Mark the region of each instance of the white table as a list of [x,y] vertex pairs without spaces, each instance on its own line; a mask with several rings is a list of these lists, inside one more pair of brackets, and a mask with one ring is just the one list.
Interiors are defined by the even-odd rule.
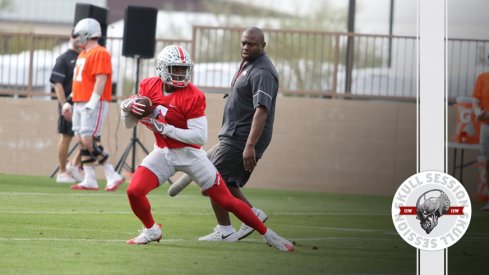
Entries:
[[[464,162],[464,156],[465,150],[475,150],[480,153],[480,144],[468,144],[453,142],[448,142],[447,147],[454,150],[454,154],[453,167],[452,172],[453,176],[457,178],[456,173],[457,169],[459,169],[459,175],[458,180],[463,183],[463,170],[464,168],[473,164],[477,162],[477,160],[473,160],[466,162]],[[458,150],[460,150],[460,158],[458,159],[457,160]]]

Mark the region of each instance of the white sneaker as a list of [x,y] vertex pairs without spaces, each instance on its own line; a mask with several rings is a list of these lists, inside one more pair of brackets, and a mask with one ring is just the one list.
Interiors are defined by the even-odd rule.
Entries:
[[233,230],[233,232],[229,234],[225,235],[220,229],[220,225],[218,225],[213,229],[215,230],[211,233],[205,236],[198,238],[199,241],[218,241],[231,242],[235,242],[238,240],[237,236],[236,231]]
[[96,179],[84,179],[81,183],[74,185],[71,186],[71,189],[74,190],[99,190],[98,184]]
[[84,177],[82,174],[82,170],[81,168],[76,166],[72,166],[71,164],[67,164],[66,168],[67,172],[71,175],[74,180],[79,182],[83,181]]
[[147,244],[153,241],[157,241],[158,242],[160,241],[162,237],[161,224],[156,224],[152,226],[154,227],[148,229],[143,226],[143,230],[139,230],[140,234],[136,237],[127,241],[126,243],[129,244]]
[[[244,223],[242,223],[237,233],[238,239],[239,240],[241,240],[245,238],[255,231],[255,229],[249,226]],[[264,223],[268,218],[268,217],[262,210],[255,208],[257,210],[254,210],[255,215]]]
[[67,172],[61,173],[61,172],[57,174],[56,181],[58,183],[74,183],[77,181]]
[[293,244],[287,240],[283,238],[274,232],[270,229],[267,229],[267,231],[263,236],[263,238],[268,245],[276,248],[281,251],[286,251],[291,252],[295,250],[295,248]]
[[481,208],[481,211],[489,211],[489,201],[485,206]]
[[112,192],[118,189],[118,186],[124,182],[124,180],[122,176],[115,172],[109,175],[106,175],[107,183],[105,189],[105,191]]

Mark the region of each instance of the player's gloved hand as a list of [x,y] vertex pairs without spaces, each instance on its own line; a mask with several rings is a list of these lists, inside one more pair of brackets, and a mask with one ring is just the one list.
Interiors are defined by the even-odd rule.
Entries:
[[97,93],[93,92],[90,99],[85,105],[82,110],[82,111],[90,113],[94,111],[96,107],[100,100],[101,97],[102,96]]
[[64,119],[68,121],[71,121],[72,117],[72,105],[70,103],[66,102],[62,105],[61,113]]
[[143,115],[146,107],[146,105],[140,102],[136,101],[135,100],[131,106],[131,110],[130,112],[136,115],[141,116]]
[[165,107],[161,105],[159,105],[155,107],[153,113],[148,117],[153,118],[165,118],[166,114],[167,114],[168,108]]
[[144,109],[145,105],[142,103],[135,101],[137,100],[137,96],[136,95],[132,95],[132,96],[126,99],[121,102],[121,110],[127,113],[131,113],[140,116],[144,113]]
[[122,101],[120,105],[121,110],[127,113],[131,112],[132,105],[134,102],[136,97],[137,96],[133,95],[132,96]]
[[151,118],[147,117],[145,117],[140,120],[141,123],[154,132],[159,133],[162,135],[165,135],[165,128],[167,124],[165,120],[160,118],[160,119]]
[[[138,96],[134,95],[129,98],[121,102],[121,110],[125,112],[127,114],[131,113],[135,115],[137,116],[135,117],[140,117],[144,115],[146,109],[152,106],[145,106],[147,105],[143,102],[138,101],[138,98],[145,97],[143,96]],[[154,110],[152,114],[156,113]]]

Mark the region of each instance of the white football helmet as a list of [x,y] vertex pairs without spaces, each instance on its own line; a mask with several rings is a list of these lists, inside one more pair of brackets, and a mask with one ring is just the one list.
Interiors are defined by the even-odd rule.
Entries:
[[73,31],[73,37],[75,38],[75,42],[79,44],[80,45],[85,45],[88,40],[92,38],[96,38],[101,37],[101,27],[98,21],[94,19],[90,18],[87,18],[80,20],[76,25]]
[[[163,48],[161,52],[158,55],[157,59],[156,70],[161,80],[165,83],[171,85],[175,87],[186,87],[190,80],[192,72],[193,64],[191,58],[189,54],[183,47],[175,45],[170,45]],[[185,72],[176,72],[173,67],[185,67]]]

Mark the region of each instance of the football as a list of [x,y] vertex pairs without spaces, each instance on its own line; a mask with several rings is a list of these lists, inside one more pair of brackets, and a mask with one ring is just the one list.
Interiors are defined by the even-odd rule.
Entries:
[[[154,110],[154,108],[151,101],[148,97],[142,96],[137,96],[134,101],[133,105],[131,107],[132,109],[131,114],[137,118],[140,119],[144,117],[146,117],[152,114]],[[137,114],[139,113],[143,113],[141,115]]]

